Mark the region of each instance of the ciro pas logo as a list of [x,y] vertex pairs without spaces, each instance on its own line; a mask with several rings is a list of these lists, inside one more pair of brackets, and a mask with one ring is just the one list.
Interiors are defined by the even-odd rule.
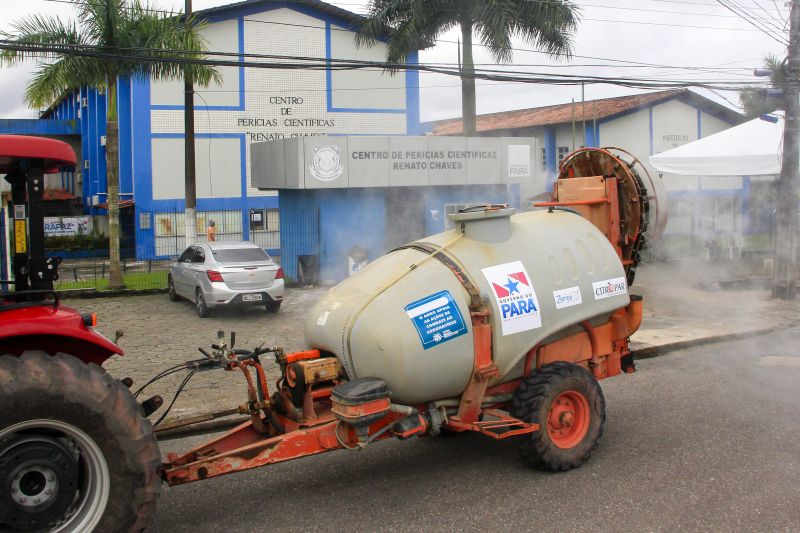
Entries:
[[623,277],[615,278],[592,283],[592,287],[595,300],[603,299],[625,294],[627,293],[627,288],[626,279]]
[[341,176],[343,169],[338,146],[334,145],[324,146],[314,145],[313,152],[312,162],[309,168],[311,175],[317,179],[324,182],[329,182],[334,180]]

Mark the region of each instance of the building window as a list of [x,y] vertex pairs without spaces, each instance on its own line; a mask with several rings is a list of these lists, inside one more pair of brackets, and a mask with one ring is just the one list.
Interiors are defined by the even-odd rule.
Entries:
[[279,218],[278,209],[250,209],[249,215],[250,227],[250,232],[273,231],[279,231]]
[[546,148],[541,148],[541,168],[543,169],[547,169],[547,153]]
[[570,151],[569,147],[563,146],[559,146],[557,149],[557,158],[558,164],[559,166],[564,159],[567,155],[568,155]]

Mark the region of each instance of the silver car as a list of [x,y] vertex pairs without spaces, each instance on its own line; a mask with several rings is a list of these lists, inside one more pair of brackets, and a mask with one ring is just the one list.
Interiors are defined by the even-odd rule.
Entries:
[[264,250],[249,242],[212,242],[207,244],[195,244],[188,247],[169,268],[168,283],[170,300],[175,301],[182,297],[195,302],[198,317],[208,317],[211,308],[232,305],[262,305],[270,312],[278,312],[284,296],[284,286],[283,271]]

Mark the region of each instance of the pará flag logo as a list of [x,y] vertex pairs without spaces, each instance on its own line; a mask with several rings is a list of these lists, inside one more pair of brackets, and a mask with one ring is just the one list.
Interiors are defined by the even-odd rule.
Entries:
[[489,283],[498,306],[498,310],[504,336],[541,327],[541,315],[539,303],[529,275],[520,261],[483,268],[482,272]]

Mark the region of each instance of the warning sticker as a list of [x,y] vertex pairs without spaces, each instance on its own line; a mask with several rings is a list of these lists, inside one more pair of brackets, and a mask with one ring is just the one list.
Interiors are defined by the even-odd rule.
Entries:
[[622,277],[615,278],[592,283],[592,286],[595,300],[603,299],[624,294],[627,292],[626,278]]
[[426,297],[409,304],[404,308],[419,334],[422,345],[425,350],[467,333],[466,324],[457,304],[449,291],[445,290]]
[[529,275],[520,261],[483,268],[482,271],[489,283],[499,309],[502,327],[502,331],[504,336],[541,327],[541,315],[539,303]]

